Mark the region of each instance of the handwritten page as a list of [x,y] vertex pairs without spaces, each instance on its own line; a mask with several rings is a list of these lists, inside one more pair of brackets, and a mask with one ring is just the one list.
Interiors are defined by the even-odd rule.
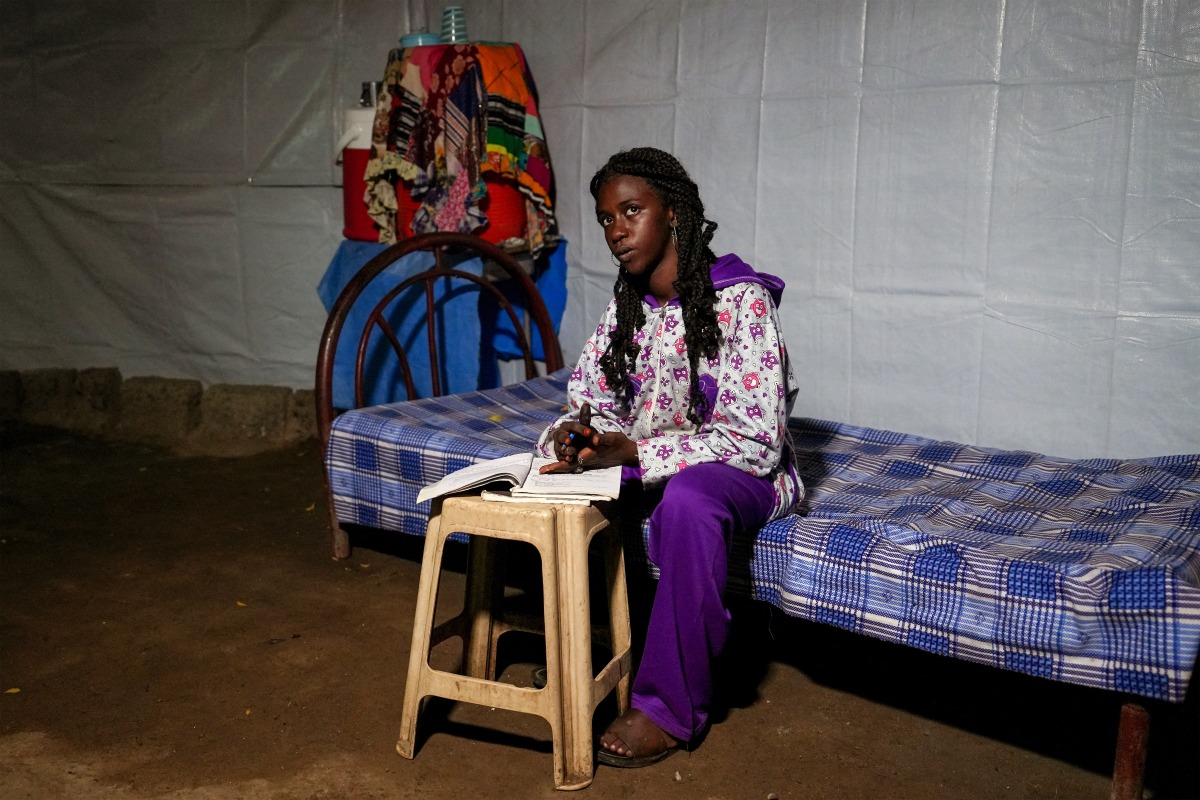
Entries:
[[512,490],[513,496],[530,494],[543,495],[580,496],[609,499],[615,499],[620,494],[621,467],[617,466],[608,468],[589,470],[578,472],[540,474],[539,470],[544,465],[556,463],[554,459],[535,458],[527,477],[522,484]]

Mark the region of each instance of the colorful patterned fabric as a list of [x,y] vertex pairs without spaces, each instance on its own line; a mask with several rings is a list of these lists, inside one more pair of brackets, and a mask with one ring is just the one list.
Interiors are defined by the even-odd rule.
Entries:
[[[769,523],[753,538],[735,541],[730,560],[730,590],[774,604],[788,614],[958,658],[1042,677],[1181,703],[1200,649],[1200,454],[1131,460],[1067,460],[1027,452],[1003,451],[830,422],[790,419],[798,469],[809,493],[798,512]],[[362,409],[336,419],[327,458],[338,519],[423,536],[429,506],[414,504],[420,487],[465,464],[529,449],[545,426],[563,412],[568,369],[554,375],[499,389]]]
[[410,224],[415,234],[437,231],[473,232],[488,222],[481,205],[488,192],[484,177],[490,174],[511,181],[526,199],[526,243],[535,256],[556,230],[552,198],[552,169],[538,112],[533,80],[518,44],[446,44],[393,50],[390,54],[376,110],[371,158],[366,171],[368,211],[380,230],[380,242],[393,243],[397,238],[397,191],[407,191],[419,205]]
[[703,425],[697,427],[687,416],[691,374],[689,356],[684,339],[684,315],[678,297],[661,307],[651,295],[643,300],[644,323],[632,338],[641,345],[630,377],[634,396],[628,401],[610,391],[599,362],[618,324],[616,299],[610,301],[593,335],[588,339],[568,386],[569,413],[550,425],[537,443],[543,456],[553,457],[552,431],[564,418],[576,418],[584,401],[593,409],[592,426],[599,432],[619,431],[637,443],[643,482],[650,487],[664,483],[678,471],[696,463],[721,462],[752,475],[771,478],[775,492],[774,518],[790,511],[803,492],[792,465],[786,434],[788,417],[798,389],[778,323],[777,307],[784,285],[777,277],[758,273],[734,254],[719,258],[710,271],[717,294],[717,320],[724,342],[717,356],[700,366],[699,383],[709,404]]

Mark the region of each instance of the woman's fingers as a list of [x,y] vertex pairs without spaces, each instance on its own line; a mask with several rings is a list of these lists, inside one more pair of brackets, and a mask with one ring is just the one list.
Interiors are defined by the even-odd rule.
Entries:
[[563,473],[572,472],[575,468],[570,462],[563,460],[550,463],[543,466],[539,469],[539,474]]
[[[560,425],[553,438],[555,454],[559,461],[573,467],[578,467],[581,463],[581,455],[584,450],[595,451],[595,431],[590,427],[591,417],[590,403],[584,402],[579,411],[578,422],[568,421]],[[566,469],[544,469],[543,472],[558,472]]]

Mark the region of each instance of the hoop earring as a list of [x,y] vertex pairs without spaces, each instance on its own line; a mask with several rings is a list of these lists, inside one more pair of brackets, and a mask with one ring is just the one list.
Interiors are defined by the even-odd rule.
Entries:
[[621,265],[621,263],[614,253],[610,252],[610,260],[618,269]]

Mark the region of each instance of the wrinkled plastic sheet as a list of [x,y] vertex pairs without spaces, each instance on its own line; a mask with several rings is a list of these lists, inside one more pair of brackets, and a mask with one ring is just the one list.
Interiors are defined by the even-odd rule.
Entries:
[[[566,14],[557,0],[464,1],[471,38],[520,43],[530,62],[555,171],[559,220],[572,245],[562,339],[569,362],[599,317],[615,278],[585,189],[592,172],[619,147],[650,144],[678,154],[700,184],[709,216],[720,223],[713,249],[734,253],[787,281],[781,320],[804,384],[797,413],[942,438],[1072,456],[1140,456],[1200,450],[1200,74],[1200,7],[1188,0],[847,2],[586,0]],[[399,35],[440,18],[441,3],[304,0],[181,4],[162,0],[54,3],[7,0],[0,32],[0,368],[119,366],[124,374],[308,387],[325,313],[314,289],[341,240],[340,170],[332,150],[364,80],[378,80]]]

